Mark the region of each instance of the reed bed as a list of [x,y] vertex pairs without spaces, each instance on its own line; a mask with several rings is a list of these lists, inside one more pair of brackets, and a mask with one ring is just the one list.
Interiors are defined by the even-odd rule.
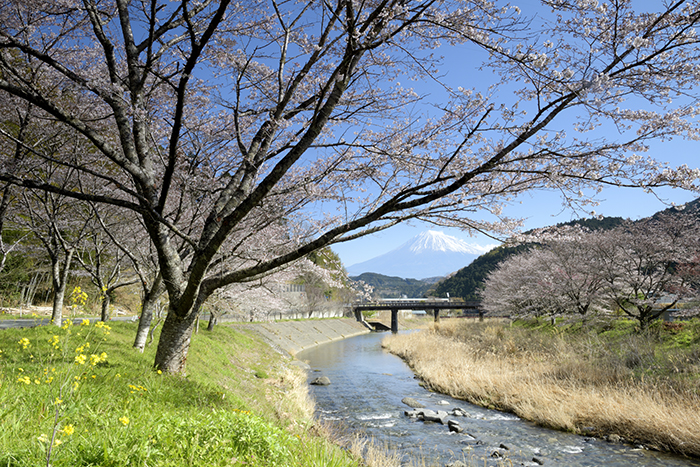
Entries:
[[[546,427],[597,436],[616,435],[632,443],[643,444],[651,448],[700,457],[700,398],[698,394],[695,355],[692,350],[674,351],[656,337],[642,339],[631,334],[629,339],[609,339],[596,332],[556,333],[512,327],[505,323],[456,321],[437,324],[428,330],[408,335],[396,335],[385,339],[384,346],[407,362],[430,389],[479,405],[510,412]],[[683,361],[684,367],[675,366],[675,375],[661,374],[666,366]],[[634,342],[641,355],[630,354]],[[647,358],[648,366],[639,365]]]

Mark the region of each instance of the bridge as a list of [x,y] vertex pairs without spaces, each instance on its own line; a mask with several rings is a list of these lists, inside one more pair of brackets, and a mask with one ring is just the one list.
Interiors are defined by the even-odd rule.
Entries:
[[363,311],[374,311],[391,310],[391,331],[395,333],[398,332],[398,312],[401,310],[416,310],[433,311],[435,322],[439,321],[439,316],[440,310],[462,310],[467,315],[483,317],[483,312],[480,307],[481,303],[478,301],[451,301],[448,299],[437,299],[433,300],[419,299],[387,299],[371,302],[362,302],[351,305],[357,321],[363,321],[362,314]]

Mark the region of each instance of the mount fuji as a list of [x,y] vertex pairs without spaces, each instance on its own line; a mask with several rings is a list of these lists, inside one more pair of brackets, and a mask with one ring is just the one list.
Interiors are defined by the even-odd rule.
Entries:
[[479,256],[490,250],[492,246],[484,247],[467,243],[455,237],[447,235],[442,232],[430,230],[423,232],[397,248],[389,252],[366,261],[347,267],[348,275],[356,276],[365,272],[372,272],[384,275],[405,278],[423,279],[433,277],[444,276],[466,266]]

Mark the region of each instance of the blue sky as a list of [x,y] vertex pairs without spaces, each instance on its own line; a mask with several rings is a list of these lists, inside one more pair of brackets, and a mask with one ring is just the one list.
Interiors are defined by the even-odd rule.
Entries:
[[[425,230],[439,230],[470,243],[484,246],[495,243],[493,239],[481,235],[474,237],[458,229],[449,229],[418,222],[396,226],[377,234],[332,247],[346,266],[364,261],[392,250]],[[656,190],[656,194],[648,193],[638,189],[620,188],[607,188],[595,198],[600,202],[600,206],[590,207],[598,214],[636,219],[649,216],[674,204],[682,204],[697,198],[700,194],[676,189],[665,188]],[[504,209],[505,216],[525,219],[523,230],[546,226],[582,217],[590,217],[584,212],[575,213],[562,207],[562,201],[558,194],[553,192],[530,192],[516,199],[514,203]],[[484,88],[494,79],[488,70],[476,71],[480,51],[474,46],[464,45],[438,52],[448,56],[450,66],[443,78],[455,87],[467,75],[468,81],[464,87]],[[641,155],[650,156],[659,161],[670,163],[673,167],[685,164],[693,168],[700,166],[696,155],[700,147],[700,142],[677,139],[670,142],[656,142],[650,145],[650,151]],[[430,93],[432,99],[439,100],[439,92],[428,83],[406,83],[413,86],[419,94]],[[532,8],[534,2],[525,2],[521,5],[524,15],[543,14]],[[651,10],[658,8],[660,3],[643,1],[638,3],[640,9]]]
[[[398,225],[383,232],[331,247],[340,257],[345,267],[364,261],[392,250],[425,230],[439,230],[470,243],[484,246],[495,243],[492,239],[482,235],[474,237],[458,229],[438,227],[428,224],[416,222],[412,224]],[[593,209],[600,215],[637,219],[649,216],[668,207],[660,198],[667,203],[683,204],[697,198],[700,194],[676,189],[665,189],[657,190],[658,197],[638,189],[612,188],[605,190],[599,198],[602,203]],[[506,215],[525,218],[524,230],[568,221],[583,216],[577,215],[569,210],[562,211],[561,200],[556,193],[546,192],[533,192],[523,196],[514,204],[503,210]],[[700,147],[700,143],[688,144],[687,165],[694,167],[698,167],[696,152]]]

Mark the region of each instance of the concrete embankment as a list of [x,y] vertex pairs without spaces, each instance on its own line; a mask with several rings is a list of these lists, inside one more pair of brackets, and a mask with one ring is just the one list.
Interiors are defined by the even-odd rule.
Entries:
[[293,355],[302,350],[321,344],[371,332],[364,325],[351,318],[338,318],[336,319],[325,319],[275,322],[247,324],[244,326],[259,333],[275,347]]

